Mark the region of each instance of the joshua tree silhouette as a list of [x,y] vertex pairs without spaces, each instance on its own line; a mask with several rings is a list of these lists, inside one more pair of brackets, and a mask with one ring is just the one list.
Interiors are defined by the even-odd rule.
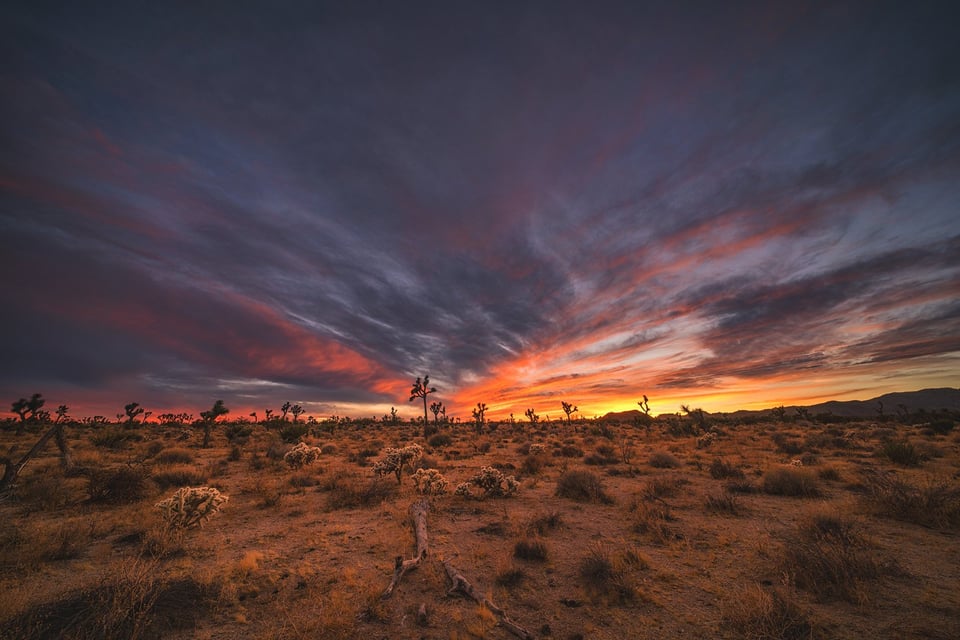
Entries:
[[425,375],[422,380],[419,376],[413,385],[411,389],[409,402],[411,402],[418,398],[422,398],[423,402],[424,420],[424,437],[427,437],[428,426],[427,401],[427,396],[431,393],[436,392],[436,387],[429,387],[429,376]]

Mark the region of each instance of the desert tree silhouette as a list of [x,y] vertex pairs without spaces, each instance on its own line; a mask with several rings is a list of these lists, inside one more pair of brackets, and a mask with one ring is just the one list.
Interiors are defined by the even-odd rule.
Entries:
[[225,406],[223,400],[216,400],[212,408],[208,411],[201,412],[200,416],[203,422],[204,430],[204,438],[202,446],[205,448],[210,446],[211,430],[213,425],[220,416],[228,414],[230,410]]
[[293,421],[298,422],[300,416],[304,413],[305,409],[299,404],[296,404],[290,407],[290,411],[293,416]]
[[442,402],[434,402],[430,404],[430,411],[434,414],[435,418],[435,425],[439,425],[439,416],[442,411],[445,415],[445,408]]
[[566,414],[568,423],[569,425],[571,422],[571,414],[578,412],[578,407],[571,404],[565,401],[561,401],[562,409],[565,414]]
[[412,402],[418,398],[422,398],[423,404],[424,426],[424,437],[428,437],[428,421],[427,396],[437,391],[437,388],[429,386],[429,375],[424,375],[422,379],[418,377],[412,386],[409,401]]
[[474,419],[477,432],[478,435],[482,433],[482,429],[485,421],[485,413],[487,410],[487,404],[478,401],[476,408],[471,411]]
[[131,426],[135,423],[137,417],[144,414],[144,410],[138,402],[132,402],[124,406],[124,411],[127,417],[127,424]]
[[41,415],[41,410],[45,403],[41,393],[34,393],[29,400],[25,398],[21,398],[11,404],[11,411],[20,417],[20,422],[17,428],[16,435],[22,435],[26,423],[37,421]]

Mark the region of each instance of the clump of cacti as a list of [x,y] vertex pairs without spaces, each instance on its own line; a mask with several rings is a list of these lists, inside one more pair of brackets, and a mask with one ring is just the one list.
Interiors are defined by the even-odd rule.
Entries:
[[322,452],[319,447],[314,447],[302,442],[300,442],[284,455],[283,459],[291,468],[298,469],[313,463],[320,457]]
[[380,477],[392,473],[396,476],[399,485],[401,482],[401,476],[403,468],[407,466],[411,468],[415,467],[422,457],[423,453],[422,447],[417,444],[412,444],[399,448],[389,447],[385,449],[383,457],[374,464],[373,470]]
[[206,519],[219,512],[221,507],[229,498],[213,487],[182,487],[175,492],[173,496],[156,504],[156,508],[160,510],[162,516],[171,528],[186,528],[194,526],[201,526]]
[[[482,467],[480,471],[471,478],[468,482],[460,483],[455,490],[455,495],[466,497],[509,497],[518,492],[520,484],[513,476],[504,476],[501,471],[493,467]],[[472,490],[475,486],[483,492],[478,496],[474,494]]]
[[437,469],[424,469],[420,468],[413,475],[413,479],[416,490],[419,494],[428,496],[432,495],[437,496],[445,494],[447,490],[448,482]]

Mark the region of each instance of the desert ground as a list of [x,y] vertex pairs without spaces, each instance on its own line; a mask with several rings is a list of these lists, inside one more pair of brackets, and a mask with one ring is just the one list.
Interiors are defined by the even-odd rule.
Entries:
[[[334,419],[317,422],[217,422],[205,448],[203,429],[187,424],[65,424],[63,431],[72,459],[67,469],[52,438],[0,497],[0,638],[558,638],[960,638],[960,429],[952,429],[957,416],[826,423],[804,416],[768,416],[745,420],[676,415],[621,423],[597,420],[499,423],[431,425],[427,439],[422,425]],[[192,527],[156,506],[184,487],[210,487],[226,499]],[[18,436],[11,420],[0,434],[0,452],[16,462],[50,426],[30,425]],[[446,566],[454,568],[491,607],[452,589]],[[420,559],[412,506],[426,503],[424,554]],[[385,597],[399,557],[413,565]],[[401,450],[410,454],[397,474],[387,465]],[[302,441],[300,459],[287,454]]]

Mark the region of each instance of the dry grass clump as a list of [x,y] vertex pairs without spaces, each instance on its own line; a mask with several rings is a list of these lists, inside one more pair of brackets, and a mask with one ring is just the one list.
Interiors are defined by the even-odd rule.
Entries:
[[354,478],[333,476],[329,482],[320,486],[328,492],[326,508],[330,510],[370,507],[378,505],[386,500],[394,498],[398,493],[397,485],[382,478],[377,478],[364,482]]
[[923,460],[923,458],[917,449],[907,440],[887,440],[881,445],[880,454],[894,463],[904,466],[913,467],[920,466]]
[[547,532],[559,529],[563,524],[561,515],[558,511],[554,511],[547,514],[543,514],[535,517],[529,523],[526,528],[528,535],[545,535]]
[[763,492],[772,495],[811,498],[820,496],[821,492],[817,476],[812,472],[801,468],[791,467],[778,467],[767,472],[763,477],[762,486]]
[[946,481],[928,480],[924,485],[916,485],[898,478],[892,473],[869,472],[864,474],[864,484],[868,502],[878,514],[889,518],[932,528],[948,530],[960,528],[960,487]]
[[593,600],[613,604],[625,605],[633,603],[640,599],[640,594],[635,586],[630,582],[627,570],[626,563],[619,559],[613,558],[602,546],[597,545],[579,562],[578,574],[589,597]]
[[651,454],[648,461],[649,465],[655,468],[678,468],[682,465],[677,457],[670,453],[660,451],[662,452],[655,452]]
[[180,487],[202,485],[207,482],[207,475],[199,470],[191,468],[175,468],[153,473],[151,478],[160,489],[165,489],[173,487]]
[[721,458],[715,458],[711,464],[709,470],[712,478],[717,479],[740,479],[744,478],[744,474],[742,470],[732,464],[725,461]]
[[653,501],[635,498],[627,508],[632,516],[631,528],[633,532],[644,536],[653,542],[659,544],[665,544],[677,537],[666,523],[674,520],[669,505],[660,500]]
[[542,540],[535,538],[524,538],[515,543],[513,556],[524,561],[545,562],[547,558],[547,546]]
[[688,481],[679,478],[663,476],[659,476],[651,479],[645,485],[643,491],[643,495],[648,498],[663,498],[676,496],[681,486]]
[[725,515],[738,515],[741,509],[739,500],[732,494],[711,495],[706,496],[705,502],[706,510],[711,513]]
[[555,494],[559,497],[568,498],[580,502],[597,502],[605,504],[612,504],[615,500],[604,490],[601,478],[592,472],[580,470],[571,470],[563,473],[558,479]]
[[171,449],[162,451],[156,455],[154,459],[155,463],[162,465],[183,464],[191,464],[194,460],[193,454],[189,451],[182,449]]
[[809,516],[801,522],[797,535],[787,541],[782,562],[783,573],[796,586],[812,593],[822,602],[837,599],[857,604],[865,603],[864,583],[875,580],[891,569],[877,560],[864,547],[859,524],[842,516],[823,513],[818,513]]
[[745,640],[811,640],[820,636],[817,629],[803,610],[792,601],[781,595],[776,591],[768,591],[757,585],[727,602],[723,616],[724,624]]
[[25,640],[48,638],[70,638],[76,640],[104,638],[160,638],[174,630],[194,627],[210,598],[205,587],[192,579],[162,580],[156,560],[133,557],[125,559],[111,569],[96,587],[76,591],[57,601],[32,607],[7,623],[4,632]]
[[112,470],[106,469],[99,469],[91,471],[88,476],[88,494],[91,501],[117,504],[135,502],[144,498],[147,493],[147,475],[142,467],[128,466],[123,466]]

